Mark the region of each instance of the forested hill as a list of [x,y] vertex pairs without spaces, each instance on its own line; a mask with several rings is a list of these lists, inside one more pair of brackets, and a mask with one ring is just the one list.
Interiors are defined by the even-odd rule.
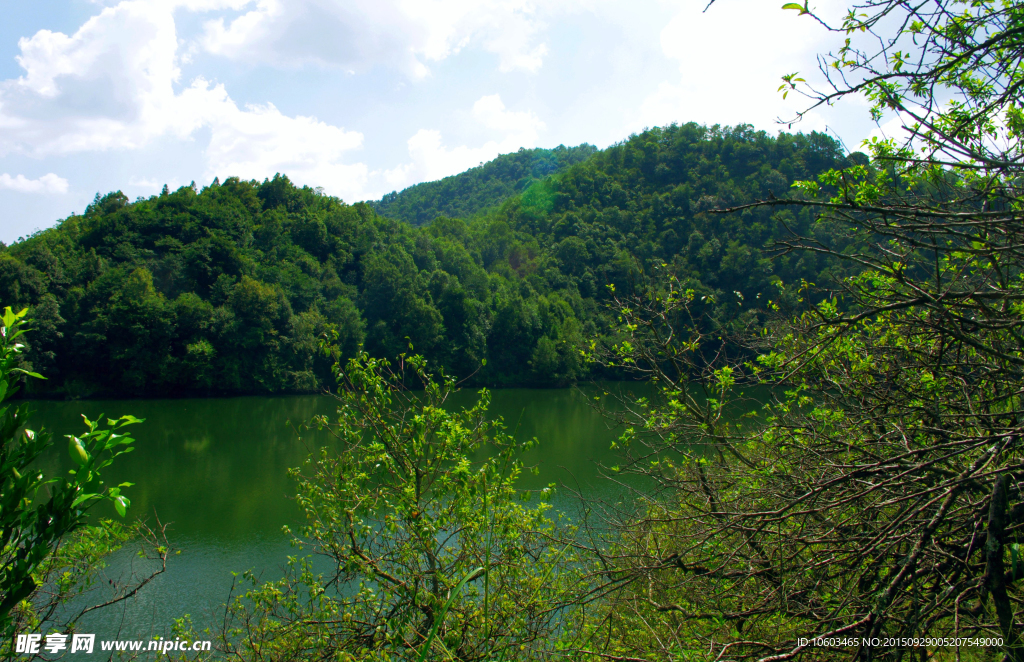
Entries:
[[[837,144],[823,134],[770,136],[745,127],[727,128],[688,125],[648,130],[534,184],[486,214],[464,219],[440,218],[420,227],[379,214],[370,204],[349,204],[292,185],[284,175],[262,183],[231,178],[198,191],[193,186],[132,202],[119,191],[99,198],[81,214],[0,251],[0,305],[31,306],[36,328],[26,357],[48,380],[32,386],[55,395],[153,395],[311,391],[329,383],[328,363],[317,353],[317,339],[333,324],[344,352],[351,355],[361,344],[373,355],[392,358],[412,346],[448,371],[478,384],[556,386],[588,376],[576,347],[613,327],[604,307],[609,283],[626,288],[635,255],[642,263],[665,262],[683,276],[721,320],[739,320],[763,291],[777,293],[770,281],[815,280],[826,266],[813,255],[769,261],[761,250],[782,229],[764,208],[727,216],[706,213],[717,206],[740,204],[787,191],[793,181],[846,162]],[[810,212],[778,211],[797,232],[816,233]]]
[[425,224],[440,216],[456,218],[468,218],[497,205],[525,190],[534,182],[582,161],[597,152],[597,148],[585,143],[575,147],[559,146],[553,149],[521,149],[517,152],[499,156],[493,160],[459,174],[436,181],[418,184],[399,192],[392,192],[371,205],[379,214],[416,225]]

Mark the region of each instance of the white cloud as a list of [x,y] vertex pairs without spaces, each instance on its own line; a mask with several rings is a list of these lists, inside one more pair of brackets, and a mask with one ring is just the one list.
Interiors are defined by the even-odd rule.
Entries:
[[[0,154],[15,152],[37,157],[92,151],[139,149],[166,135],[185,141],[202,128],[209,129],[210,141],[205,151],[208,173],[259,178],[286,171],[297,183],[320,185],[337,194],[352,194],[358,187],[352,183],[365,180],[366,167],[343,163],[343,153],[361,146],[363,135],[304,116],[287,117],[271,104],[239,108],[222,85],[214,85],[200,77],[179,93],[174,90],[182,75],[177,60],[179,44],[171,5],[138,0],[124,2],[101,11],[71,36],[44,30],[20,41],[21,55],[17,59],[26,72],[21,78],[0,82]],[[206,6],[232,3],[210,0]]]
[[232,175],[247,178],[261,178],[277,172],[286,173],[293,181],[321,186],[328,192],[350,200],[362,190],[367,178],[367,169],[364,164],[343,164],[344,153],[362,146],[362,134],[344,130],[309,117],[287,117],[271,104],[248,107],[244,112],[228,101],[219,108],[220,114],[212,122],[212,136],[206,151],[207,177]]
[[498,93],[480,98],[474,105],[472,112],[475,119],[488,129],[503,131],[509,134],[508,141],[534,144],[537,138],[537,132],[545,126],[533,112],[507,110]]
[[[790,119],[806,106],[806,98],[791,93],[785,101],[777,90],[782,76],[799,70],[803,77],[813,81],[816,53],[827,50],[835,38],[814,21],[795,12],[781,10],[780,5],[759,0],[731,0],[727,3],[717,2],[705,12],[706,0],[687,0],[681,9],[663,29],[660,36],[662,50],[665,56],[679,63],[681,77],[678,82],[665,81],[643,101],[631,128],[694,121],[711,124],[753,123],[760,128],[773,128],[779,119]],[[796,128],[806,131],[825,129],[821,113],[810,113]],[[819,9],[827,13],[840,6],[836,0],[823,0]]]
[[19,41],[21,53],[16,59],[26,72],[21,78],[0,82],[0,153],[16,151],[38,156],[93,150],[138,147],[168,130],[186,135],[194,128],[187,125],[172,87],[181,74],[174,61],[177,44],[173,19],[169,11],[143,2],[126,2],[93,16],[72,36],[44,30]]
[[[310,63],[364,71],[381,64],[400,68],[416,79],[429,74],[426,62],[443,60],[473,43],[498,56],[501,71],[538,71],[549,48],[537,38],[546,25],[536,6],[528,0],[289,0],[257,0],[249,11],[228,21],[221,17],[207,22],[201,44],[207,51],[240,61],[278,66],[297,66]],[[575,0],[556,4],[545,4],[544,11],[560,10],[561,6],[574,4]]]
[[150,190],[157,190],[161,188],[162,184],[155,179],[147,178],[142,178],[135,176],[133,176],[129,179],[128,186]]
[[902,143],[911,139],[912,135],[909,128],[913,123],[912,118],[906,117],[898,113],[892,113],[892,116],[871,131],[865,141],[876,139],[880,140],[893,139],[898,143]]
[[[210,136],[203,152],[206,178],[236,176],[261,179],[281,171],[298,184],[316,185],[349,201],[377,195],[377,188],[395,188],[456,173],[505,153],[536,145],[543,123],[531,112],[508,110],[498,94],[479,98],[469,115],[494,138],[478,146],[446,146],[439,132],[423,128],[408,140],[410,162],[388,170],[370,172],[364,163],[346,163],[346,154],[361,147],[364,135],[305,116],[287,116],[271,103],[238,106],[223,85],[198,77],[182,86],[181,58],[190,55],[190,46],[178,36],[174,18],[175,6],[196,10],[254,5],[243,0],[186,0],[176,3],[125,0],[89,19],[72,35],[43,30],[19,42],[23,77],[0,82],[0,154],[17,153],[39,158],[109,150],[137,150],[154,144],[160,139],[193,140],[197,135]],[[286,17],[278,0],[261,0],[231,23],[207,22],[204,43],[209,50],[240,58],[256,48],[262,57],[330,60],[365,64],[406,42],[403,58],[413,73],[427,74],[421,59],[442,60],[478,37],[501,57],[502,67],[530,70],[540,66],[546,47],[532,42],[539,27],[532,5],[522,0],[506,0],[484,4],[447,0],[427,2],[355,3],[348,5],[310,0],[289,7]],[[301,30],[337,27],[347,23],[352,39],[326,31],[301,38]],[[129,185],[144,189],[157,187],[154,181],[133,178]],[[29,180],[10,180],[23,188]],[[295,47],[291,54],[274,50]]]
[[0,189],[6,189],[24,193],[38,193],[61,194],[67,193],[69,184],[67,179],[60,177],[53,173],[49,173],[36,179],[29,179],[21,174],[13,177],[3,172],[0,176]]
[[173,8],[181,8],[190,11],[198,12],[227,9],[240,10],[252,3],[253,0],[169,0],[166,5]]
[[383,173],[385,181],[395,190],[417,182],[437,180],[458,173],[492,159],[501,154],[515,151],[522,147],[530,148],[537,145],[539,131],[544,128],[544,123],[532,112],[507,110],[498,94],[481,97],[473,106],[472,117],[485,128],[505,134],[500,140],[490,140],[478,147],[460,146],[451,148],[444,146],[441,133],[436,130],[421,129],[409,139],[407,145],[412,162],[398,166]]

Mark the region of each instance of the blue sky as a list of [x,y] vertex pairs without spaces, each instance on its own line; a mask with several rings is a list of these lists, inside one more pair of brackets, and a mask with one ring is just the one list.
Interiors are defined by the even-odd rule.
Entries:
[[[352,203],[453,174],[520,147],[550,147],[588,142],[602,148],[646,127],[678,122],[749,124],[772,132],[806,102],[793,95],[784,101],[777,91],[781,76],[799,70],[814,82],[815,54],[837,46],[837,38],[771,0],[719,0],[705,12],[706,0],[623,2],[577,0],[143,0],[108,2],[83,0],[6,1],[0,29],[0,241],[9,242],[84,209],[96,193],[122,189],[130,198],[153,195],[163,186],[206,185],[215,177],[265,178],[279,172]],[[854,149],[872,130],[864,107],[855,102],[815,111],[792,130],[830,130]]]

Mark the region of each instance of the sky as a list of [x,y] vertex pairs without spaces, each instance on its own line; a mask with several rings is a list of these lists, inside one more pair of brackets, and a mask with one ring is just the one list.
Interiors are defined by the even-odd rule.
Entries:
[[[453,174],[517,149],[588,143],[604,148],[644,129],[673,123],[749,124],[769,132],[827,130],[853,151],[873,130],[865,105],[855,100],[815,110],[790,129],[783,123],[808,104],[804,98],[779,93],[780,77],[797,71],[814,83],[817,54],[838,48],[840,38],[774,0],[718,0],[705,10],[707,0],[334,0],[2,0],[4,21],[0,25],[0,241],[8,243],[84,210],[96,195],[121,190],[132,200],[195,182],[198,187],[232,176],[261,180],[279,173],[352,203]],[[835,0],[821,0],[826,14]]]

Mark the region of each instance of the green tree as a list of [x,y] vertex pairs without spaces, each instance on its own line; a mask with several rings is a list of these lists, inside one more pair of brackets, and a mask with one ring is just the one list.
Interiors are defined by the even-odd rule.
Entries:
[[[18,392],[21,376],[40,377],[19,366],[26,311],[14,313],[9,306],[4,313],[0,330],[0,493],[0,630],[8,647],[17,623],[38,623],[40,615],[33,606],[33,598],[46,578],[53,577],[56,567],[57,595],[62,596],[82,579],[83,569],[67,567],[76,553],[59,550],[66,543],[83,558],[98,560],[126,538],[119,527],[94,529],[91,537],[73,536],[85,528],[88,509],[100,502],[110,502],[122,517],[130,501],[120,492],[131,483],[107,487],[100,474],[118,456],[131,451],[133,440],[123,429],[141,421],[129,415],[105,422],[85,420],[86,432],[79,436],[69,435],[68,451],[77,466],[65,478],[48,479],[33,466],[34,462],[51,444],[49,432],[26,429],[29,412],[28,405],[13,405],[8,401]],[[53,602],[43,616],[53,611]]]
[[[361,341],[372,356],[390,357],[412,346],[448,372],[477,384],[561,386],[590,375],[591,366],[575,363],[574,333],[537,320],[549,300],[570,301],[582,334],[609,335],[615,322],[605,308],[608,284],[624,285],[630,279],[632,255],[642,268],[668,263],[697,290],[716,295],[715,325],[730,328],[747,323],[733,293],[740,292],[748,301],[769,290],[771,280],[824,282],[818,275],[839,263],[819,254],[766,260],[765,243],[786,235],[774,214],[795,232],[815,234],[812,209],[749,208],[726,218],[714,212],[722,206],[754,202],[771,190],[779,198],[790,183],[848,163],[836,141],[820,134],[775,136],[746,127],[686,125],[652,128],[601,151],[587,147],[521,151],[444,181],[412,187],[388,202],[349,205],[279,175],[261,182],[229,178],[198,191],[191,186],[131,203],[121,192],[98,197],[85,213],[0,250],[0,296],[29,307],[37,327],[30,359],[52,379],[33,384],[33,393],[60,396],[316,391],[331,382],[328,368],[311,354],[315,310],[349,338],[345,356],[353,356]],[[601,369],[598,376],[620,379],[623,374]]]
[[373,204],[375,209],[384,216],[399,219],[414,225],[424,225],[440,217],[453,217],[468,218],[490,207],[494,207],[525,189],[534,182],[584,160],[597,151],[593,146],[584,143],[576,147],[560,146],[554,149],[521,149],[517,152],[504,155],[470,170],[438,181],[419,184],[399,192],[392,192]]
[[[822,103],[865,93],[878,120],[894,110],[905,120],[908,139],[870,141],[874,168],[860,162],[799,184],[793,198],[764,201],[748,208],[814,209],[816,222],[774,243],[785,259],[824,256],[852,268],[817,287],[806,281],[778,287],[769,306],[770,323],[748,342],[761,353],[756,362],[728,355],[717,338],[701,331],[696,294],[672,278],[621,295],[616,304],[627,338],[602,359],[631,365],[664,386],[660,403],[641,403],[626,437],[623,471],[640,473],[665,489],[643,519],[621,522],[620,537],[598,554],[618,571],[603,574],[608,588],[623,587],[600,613],[590,634],[611,631],[609,652],[620,655],[657,650],[665,655],[760,660],[822,659],[903,660],[911,653],[900,637],[989,637],[1004,660],[1024,660],[1019,618],[1021,601],[1019,534],[1024,527],[1022,476],[1024,243],[1020,106],[1022,10],[1019,2],[933,1],[915,4],[882,0],[856,6],[836,28],[845,45],[825,60],[838,92],[819,95],[787,75],[782,91],[803,90]],[[745,382],[775,387],[775,395],[764,408],[739,396]],[[816,637],[851,639],[843,652],[800,643]],[[919,653],[992,659],[989,652],[943,650]],[[819,19],[807,5],[789,4],[785,8]],[[878,637],[877,647],[860,643]]]
[[362,298],[368,329],[367,345],[376,356],[397,355],[411,343],[418,351],[433,352],[439,348],[444,338],[444,328],[442,316],[431,299],[430,293],[422,288],[418,280],[418,270],[408,253],[399,246],[393,246],[386,252],[368,256],[364,273],[364,288]]
[[[523,500],[515,481],[525,469],[520,455],[535,443],[517,440],[486,413],[490,395],[484,390],[473,405],[458,410],[449,401],[455,389],[452,378],[430,376],[421,357],[400,356],[397,368],[363,353],[337,369],[340,388],[337,420],[321,417],[312,422],[331,431],[337,439],[337,451],[326,449],[314,453],[303,467],[292,472],[299,485],[298,501],[307,519],[295,543],[327,559],[330,570],[318,575],[309,559],[292,559],[289,573],[283,580],[262,585],[249,574],[250,588],[230,604],[225,628],[219,633],[220,654],[267,659],[416,660],[434,659],[517,660],[544,658],[562,619],[560,609],[576,578],[571,550],[553,545],[552,540],[568,532],[548,517],[547,488],[537,501]],[[415,384],[421,391],[407,391],[407,384]]]

